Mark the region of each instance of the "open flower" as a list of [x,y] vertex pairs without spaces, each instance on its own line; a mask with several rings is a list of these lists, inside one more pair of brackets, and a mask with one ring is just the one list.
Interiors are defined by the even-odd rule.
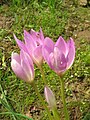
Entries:
[[29,54],[36,65],[39,66],[41,65],[43,61],[42,51],[42,47],[44,40],[44,38],[43,33],[41,28],[40,31],[41,32],[36,32],[33,30],[30,31],[30,33],[25,30],[24,31],[24,39],[25,43],[16,38],[15,34],[14,37],[20,49],[22,49]]
[[12,69],[16,75],[16,76],[25,81],[29,83],[32,83],[34,79],[34,68],[32,60],[28,54],[22,50],[20,51],[20,55],[17,53],[12,53],[11,60],[11,65]]
[[55,97],[51,89],[47,86],[45,86],[44,90],[44,94],[47,102],[52,109],[55,108],[56,108],[56,102]]
[[65,42],[63,38],[62,39],[61,35],[55,44],[50,38],[46,37],[44,41],[44,44],[42,50],[43,56],[47,63],[50,67],[52,69],[59,75],[62,75],[66,70],[70,68],[73,63],[75,56],[75,48],[73,39],[71,37],[70,40],[67,42]]

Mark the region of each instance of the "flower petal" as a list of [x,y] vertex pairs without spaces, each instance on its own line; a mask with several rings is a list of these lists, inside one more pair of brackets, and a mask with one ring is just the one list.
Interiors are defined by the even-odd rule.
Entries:
[[33,81],[34,77],[34,68],[33,63],[29,55],[23,50],[21,50],[20,53],[20,55],[16,53],[12,53],[11,59],[12,58],[11,62],[11,66],[16,75],[20,78],[27,82],[31,83]]
[[55,46],[59,48],[60,52],[61,50],[62,52],[66,57],[68,52],[67,49],[67,45],[64,39],[60,36],[57,41],[55,45]]
[[30,54],[30,52],[32,52],[37,45],[35,41],[31,35],[25,30],[24,31],[24,38],[26,46]]
[[55,63],[57,67],[56,66],[57,70],[57,71],[61,71],[66,69],[67,65],[67,59],[66,59],[64,54],[61,52],[63,51],[61,51],[56,47],[54,47],[54,55]]
[[15,35],[16,34],[12,34],[14,35],[14,39],[15,39],[20,49],[23,49],[26,53],[27,51],[27,49],[24,43],[25,42],[23,42],[18,39],[17,38]]
[[37,46],[36,48],[33,52],[32,57],[33,55],[33,59],[35,63],[41,65],[43,61],[42,50],[42,46],[40,45],[41,46]]
[[25,73],[27,74],[28,78],[28,82],[32,81],[34,78],[34,68],[32,60],[29,55],[22,50],[20,52],[21,61],[21,65]]
[[27,80],[27,76],[24,71],[20,64],[14,59],[12,59],[11,64],[12,69],[16,75],[18,77],[23,80]]
[[44,40],[44,44],[42,48],[42,53],[45,60],[48,61],[49,54],[52,52],[53,52],[54,47],[54,43],[50,38],[46,37]]
[[20,52],[20,57],[22,60],[26,60],[29,64],[33,66],[33,62],[29,54],[22,50]]
[[44,41],[44,36],[41,28],[40,27],[40,32],[37,32],[32,29],[31,28],[30,35],[33,37],[34,41],[36,41],[39,46],[39,44],[42,45]]
[[30,30],[30,34],[36,43],[38,36],[39,32],[37,32],[32,29]]
[[54,54],[52,53],[51,52],[48,58],[47,62],[51,69],[56,70],[54,64],[55,63]]
[[69,51],[67,57],[68,60],[67,69],[69,69],[73,63],[75,58],[75,47],[74,42],[72,38],[71,37],[67,44],[68,46]]
[[13,53],[12,51],[11,60],[15,59],[20,65],[21,62],[20,57],[18,53]]
[[67,66],[67,62],[63,53],[62,54],[56,46],[54,49],[54,52],[49,55],[49,61],[48,59],[49,63],[48,61],[50,68],[51,66],[51,70],[52,69],[58,74],[64,71],[65,71],[65,70]]

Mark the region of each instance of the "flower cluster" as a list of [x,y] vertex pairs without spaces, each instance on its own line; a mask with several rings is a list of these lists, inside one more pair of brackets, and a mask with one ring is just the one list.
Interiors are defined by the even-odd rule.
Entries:
[[60,36],[55,44],[49,37],[44,37],[42,30],[41,28],[40,31],[41,32],[37,32],[32,29],[30,30],[32,31],[28,32],[25,29],[24,32],[24,42],[20,40],[14,35],[14,37],[20,49],[20,55],[16,53],[12,53],[12,55],[11,66],[16,75],[20,78],[26,81],[26,82],[33,81],[34,77],[34,71],[33,64],[34,62],[37,66],[41,66],[43,62],[43,60],[45,60],[51,69],[55,71],[58,75],[62,75],[66,70],[70,68],[73,63],[75,56],[75,48],[73,39],[71,37],[70,40],[68,42],[64,42],[66,41]]
[[[55,119],[60,120],[57,110],[55,97],[52,91],[48,86],[48,84],[46,84],[45,78],[41,68],[42,68],[43,61],[46,61],[50,68],[55,71],[57,75],[61,77],[66,71],[66,70],[70,68],[73,63],[75,56],[75,49],[74,42],[72,38],[67,42],[60,36],[57,41],[56,43],[52,41],[49,37],[44,37],[43,33],[41,27],[39,32],[37,32],[32,29],[30,30],[32,31],[28,32],[25,29],[24,32],[24,41],[19,40],[14,33],[14,37],[20,49],[20,54],[16,53],[12,53],[11,60],[11,65],[12,69],[16,75],[18,77],[26,82],[31,83],[32,83],[33,86],[37,94],[48,114],[50,120],[52,120],[52,117],[50,113],[46,107],[42,98],[42,96],[40,97],[38,90],[34,84],[34,78],[35,74],[34,69],[34,64],[38,65],[37,66],[41,71],[43,77],[44,83],[45,81],[44,93],[46,100],[52,110],[53,114]],[[65,118],[68,120],[69,120],[69,117],[66,106],[64,92],[64,87],[63,80],[61,80],[61,94],[64,107],[65,114]]]

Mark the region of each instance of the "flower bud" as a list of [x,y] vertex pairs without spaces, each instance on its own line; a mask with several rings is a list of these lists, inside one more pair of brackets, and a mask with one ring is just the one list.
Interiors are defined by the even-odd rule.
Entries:
[[56,108],[56,102],[55,97],[51,89],[47,86],[45,86],[44,90],[44,94],[47,102],[52,109],[55,108]]

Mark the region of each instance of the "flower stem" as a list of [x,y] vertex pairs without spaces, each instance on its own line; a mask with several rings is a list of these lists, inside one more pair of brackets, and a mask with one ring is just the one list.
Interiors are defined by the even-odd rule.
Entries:
[[47,85],[47,83],[45,77],[44,71],[42,67],[43,66],[39,66],[39,68],[41,72],[44,84]]
[[33,81],[32,85],[38,97],[42,104],[48,115],[49,119],[49,120],[53,120],[52,115],[51,115],[49,110],[46,105],[42,97],[39,92],[37,87]]
[[58,113],[57,108],[53,108],[52,110],[55,120],[60,120],[60,117]]
[[69,116],[66,104],[65,98],[64,87],[64,83],[63,79],[60,78],[61,88],[61,94],[63,105],[65,117],[65,120],[69,120]]
[[[58,120],[60,120],[59,114],[58,113],[57,108],[53,108],[55,109],[52,109],[53,114],[55,119]],[[43,67],[41,65],[39,68],[41,72],[43,80],[45,85],[48,85],[46,79],[45,80],[45,75],[43,69]]]

